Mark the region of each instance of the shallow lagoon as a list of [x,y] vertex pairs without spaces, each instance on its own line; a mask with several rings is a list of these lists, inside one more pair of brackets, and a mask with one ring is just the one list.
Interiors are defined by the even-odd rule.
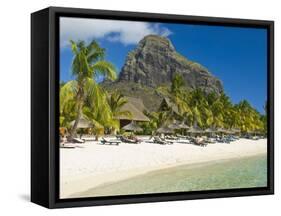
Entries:
[[155,171],[118,182],[109,183],[75,195],[75,197],[82,197],[89,196],[93,197],[98,196],[123,195],[132,194],[157,193],[169,192],[192,191],[238,188],[263,187],[267,186],[267,160],[266,155],[261,155],[252,157],[230,160],[216,161],[216,162],[188,165],[184,165],[172,168]]

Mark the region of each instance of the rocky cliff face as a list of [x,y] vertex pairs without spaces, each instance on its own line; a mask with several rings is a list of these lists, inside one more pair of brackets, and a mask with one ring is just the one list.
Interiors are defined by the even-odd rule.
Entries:
[[143,38],[139,43],[135,50],[131,51],[128,55],[125,63],[120,73],[117,81],[113,82],[106,81],[102,84],[109,92],[118,89],[123,94],[127,96],[137,97],[142,99],[145,106],[149,111],[156,111],[159,107],[163,96],[158,94],[155,89],[160,85],[170,85],[173,77],[176,73],[181,74],[184,78],[186,86],[191,89],[200,88],[208,93],[213,91],[219,94],[223,92],[223,89],[221,81],[212,75],[208,70],[198,63],[190,61],[176,51],[170,40],[156,35],[150,35]]
[[176,73],[182,74],[188,87],[193,88],[200,88],[207,92],[213,91],[220,94],[223,90],[221,81],[212,75],[208,70],[198,63],[188,60],[177,52],[169,39],[154,35],[150,35],[143,38],[139,43],[135,50],[131,51],[128,55],[125,63],[120,73],[119,81],[129,81],[150,87],[156,87],[163,84],[169,84]]

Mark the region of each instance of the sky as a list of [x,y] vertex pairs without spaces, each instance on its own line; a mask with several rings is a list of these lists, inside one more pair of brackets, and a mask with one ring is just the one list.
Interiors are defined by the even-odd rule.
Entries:
[[60,79],[65,82],[74,78],[71,75],[71,63],[73,56],[70,47],[69,40],[85,40],[87,43],[94,39],[106,50],[106,59],[114,64],[119,73],[125,61],[128,52],[134,49],[139,41],[145,36],[151,34],[161,35],[170,39],[177,51],[188,59],[199,63],[208,69],[211,73],[222,81],[225,93],[231,98],[232,102],[237,103],[244,99],[248,100],[259,112],[264,113],[263,107],[265,103],[267,95],[267,34],[266,29],[200,25],[145,22],[140,22],[109,20],[60,17]]

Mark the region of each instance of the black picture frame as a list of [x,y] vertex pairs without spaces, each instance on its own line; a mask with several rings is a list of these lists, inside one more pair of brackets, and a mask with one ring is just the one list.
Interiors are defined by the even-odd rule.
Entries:
[[[178,15],[146,13],[102,10],[85,9],[50,7],[36,12],[31,15],[31,201],[48,208],[55,208],[87,206],[119,204],[153,202],[212,198],[245,196],[274,194],[274,22],[272,21],[224,18]],[[59,189],[59,136],[58,132],[59,124],[59,111],[58,107],[59,101],[59,64],[59,42],[58,38],[59,26],[58,18],[62,16],[112,19],[138,21],[152,21],[174,23],[186,23],[223,26],[233,26],[263,28],[267,28],[267,60],[268,64],[267,66],[268,122],[268,186],[263,188],[231,189],[194,192],[181,192],[154,194],[133,195],[87,198],[59,199],[58,193]]]

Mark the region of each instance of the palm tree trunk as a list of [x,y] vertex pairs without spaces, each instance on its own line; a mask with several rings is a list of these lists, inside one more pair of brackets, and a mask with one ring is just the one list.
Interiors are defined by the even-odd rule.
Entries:
[[77,116],[75,120],[74,124],[70,131],[70,138],[74,138],[74,137],[76,134],[78,124],[82,116],[82,110],[84,103],[83,96],[83,92],[81,88],[80,88],[77,94],[77,105],[78,103],[77,112]]

